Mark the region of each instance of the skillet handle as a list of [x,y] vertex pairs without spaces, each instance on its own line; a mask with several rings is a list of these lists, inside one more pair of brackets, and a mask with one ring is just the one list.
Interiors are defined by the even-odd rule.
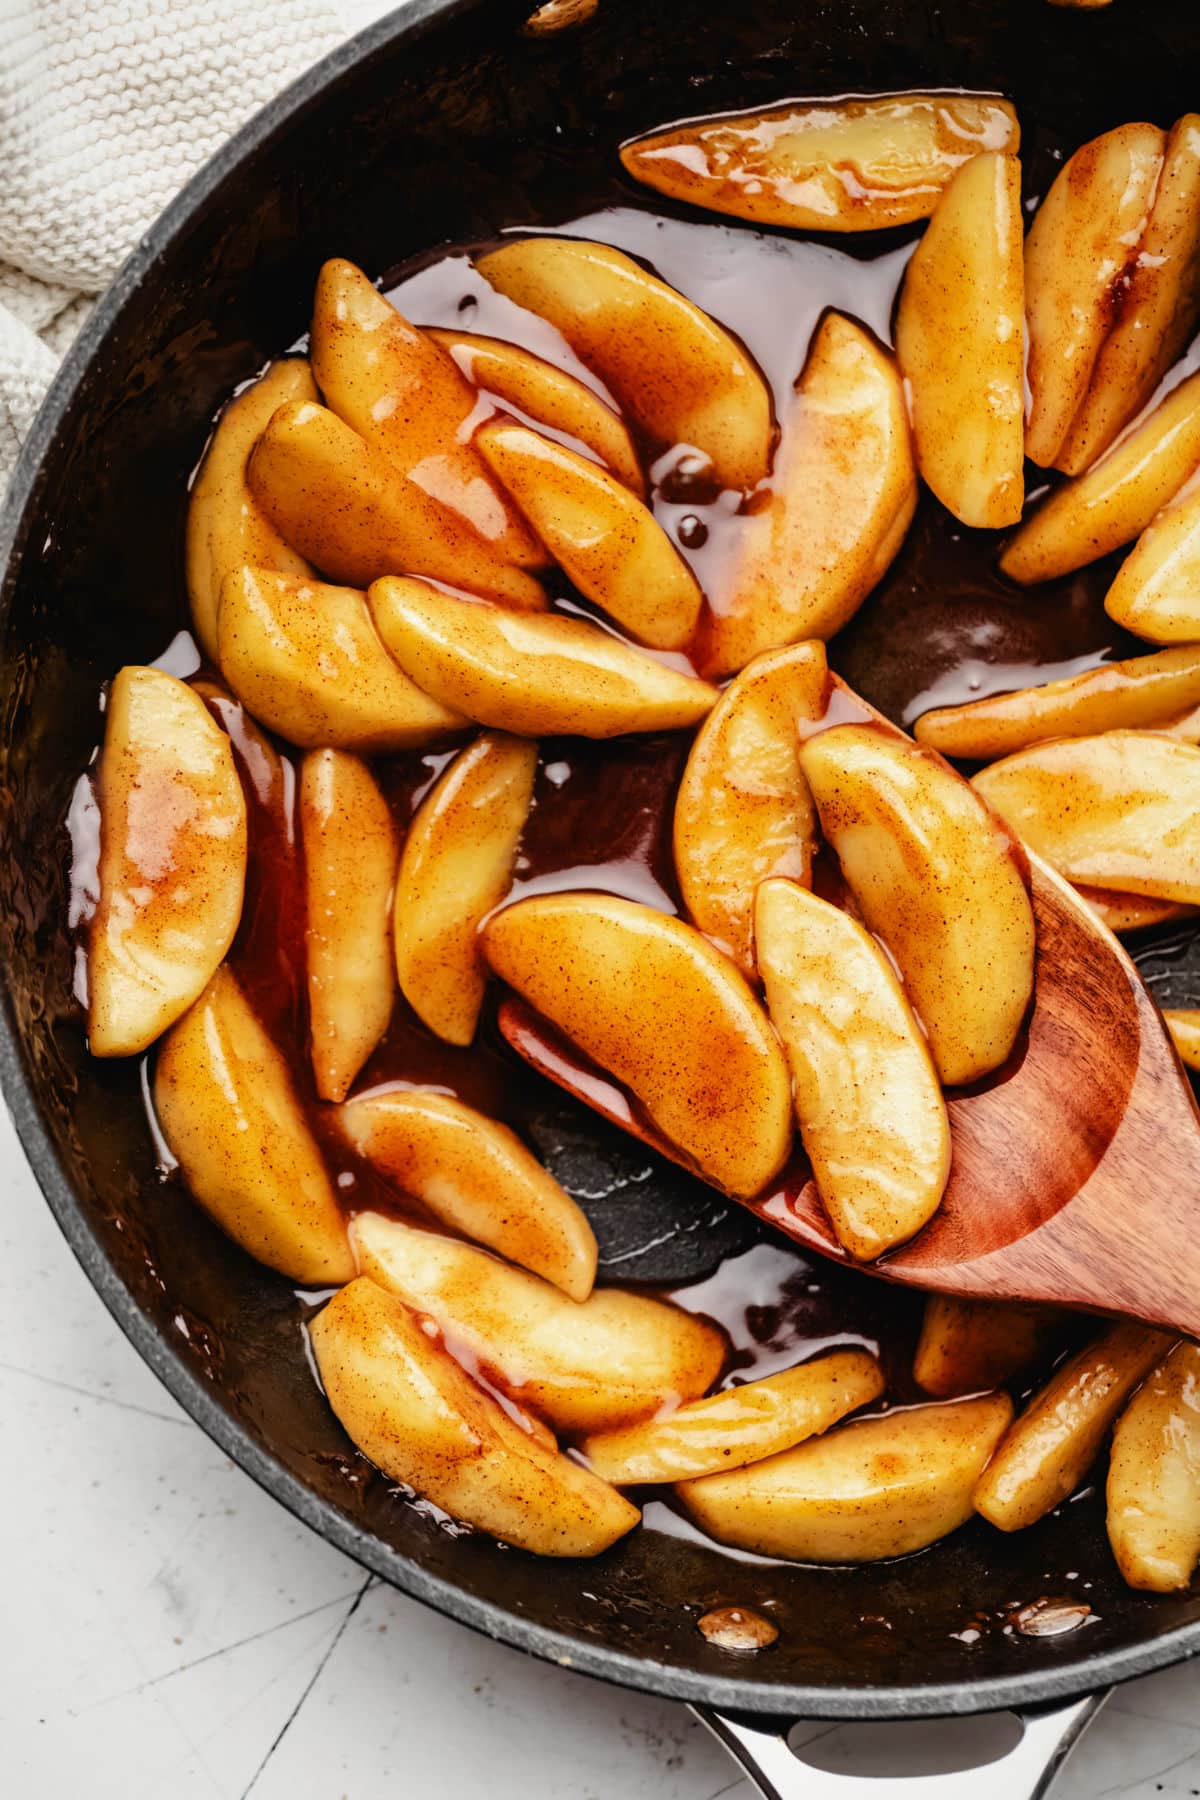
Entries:
[[1040,1800],[1047,1792],[1065,1758],[1109,1694],[1107,1690],[1061,1706],[1033,1707],[1012,1712],[1024,1728],[1016,1745],[983,1766],[960,1766],[949,1771],[891,1776],[829,1771],[816,1767],[805,1759],[803,1743],[794,1751],[787,1740],[797,1721],[722,1713],[700,1705],[691,1709],[728,1751],[767,1800],[962,1800],[968,1784],[973,1800]]

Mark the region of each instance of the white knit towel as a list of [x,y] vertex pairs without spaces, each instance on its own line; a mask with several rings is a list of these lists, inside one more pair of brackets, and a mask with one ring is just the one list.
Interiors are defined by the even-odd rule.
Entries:
[[260,106],[350,32],[389,10],[395,0],[0,0],[0,493],[57,364],[102,289],[180,185]]

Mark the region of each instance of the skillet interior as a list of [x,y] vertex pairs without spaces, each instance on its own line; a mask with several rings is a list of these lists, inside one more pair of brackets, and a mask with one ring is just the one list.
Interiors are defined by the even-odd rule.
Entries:
[[[419,4],[398,25],[378,27],[267,115],[170,210],[74,352],[29,448],[0,535],[11,546],[3,613],[0,907],[6,1010],[3,1071],[7,1095],[51,1204],[93,1280],[151,1365],[228,1451],[314,1527],[405,1589],[511,1642],[620,1681],[742,1709],[846,1716],[970,1710],[1083,1689],[1200,1648],[1200,1596],[1153,1600],[1124,1589],[1110,1563],[1097,1496],[1082,1499],[1032,1533],[1006,1539],[979,1524],[927,1556],[853,1573],[758,1567],[658,1533],[639,1532],[595,1565],[545,1563],[453,1531],[394,1496],[356,1460],[311,1380],[300,1349],[298,1304],[286,1283],[249,1262],[155,1171],[133,1067],[90,1062],[70,992],[62,821],[74,778],[99,734],[96,689],[121,662],[153,658],[185,620],[179,558],[180,497],[219,401],[304,329],[314,273],[326,254],[347,254],[374,272],[439,241],[483,238],[511,223],[552,222],[620,196],[612,148],[625,135],[673,117],[799,94],[946,86],[999,89],[1056,132],[1026,131],[1026,160],[1035,188],[1054,172],[1053,152],[1130,117],[1167,123],[1196,100],[1186,83],[1200,50],[1195,0],[1157,0],[1097,14],[1060,12],[1039,0],[854,0],[801,8],[786,0],[734,8],[696,0],[684,10],[608,0],[585,29],[534,42],[518,35],[524,6]],[[623,1194],[628,1152],[583,1115],[565,1118],[552,1101],[567,1185],[614,1190],[592,1208],[604,1248],[628,1275],[671,1283],[710,1265],[757,1229],[670,1170]],[[973,1613],[995,1614],[1054,1589],[1068,1570],[1097,1617],[1070,1638],[1027,1638],[996,1627],[968,1644],[959,1635]],[[770,1601],[782,1630],[777,1649],[749,1665],[706,1646],[693,1621],[707,1606]],[[1200,951],[1172,938],[1144,950],[1164,1003],[1200,1003]],[[897,629],[893,593],[874,603],[857,643],[888,623],[893,674],[871,697],[898,706],[923,627]]]

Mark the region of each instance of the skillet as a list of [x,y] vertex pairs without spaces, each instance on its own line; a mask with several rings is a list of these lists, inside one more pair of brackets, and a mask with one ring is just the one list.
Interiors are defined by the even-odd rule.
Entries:
[[[1153,1599],[1124,1588],[1107,1553],[1101,1498],[1089,1493],[1033,1532],[1006,1539],[977,1522],[925,1556],[853,1571],[762,1566],[666,1531],[640,1530],[595,1564],[544,1562],[453,1529],[396,1495],[355,1456],[312,1381],[301,1348],[304,1297],[238,1252],[155,1167],[135,1067],[90,1061],[72,994],[63,823],[75,778],[100,734],[95,695],[120,662],[152,659],[186,622],[180,563],[181,496],[220,401],[305,329],[314,273],[327,254],[348,255],[375,274],[439,242],[480,240],[510,225],[552,224],[605,203],[639,204],[616,170],[614,147],[629,134],[681,116],[805,95],[961,86],[1009,94],[1024,121],[1027,183],[1043,192],[1060,151],[1130,117],[1168,123],[1196,100],[1187,77],[1200,63],[1200,16],[1192,0],[1121,1],[1101,13],[1061,11],[1040,0],[850,0],[799,7],[790,0],[648,8],[639,0],[604,0],[586,25],[538,39],[520,33],[527,7],[504,0],[418,0],[327,58],[260,115],[180,194],[124,269],[69,355],[27,443],[0,522],[0,759],[0,1077],[24,1145],[54,1214],[98,1291],[146,1361],[226,1452],[317,1532],[399,1587],[467,1624],[552,1661],[728,1715],[714,1726],[772,1793],[795,1779],[779,1721],[887,1719],[1018,1709],[1033,1723],[1021,1745],[988,1772],[1008,1796],[1034,1792],[1105,1686],[1200,1651],[1200,1593]],[[555,1174],[586,1199],[612,1272],[666,1286],[695,1278],[755,1240],[761,1228],[669,1168],[632,1182],[630,1148],[556,1096],[545,1101]],[[929,677],[931,654],[953,662],[1009,629],[992,603],[955,592],[914,592],[893,582],[866,609],[835,664],[896,718]],[[700,1612],[723,1604],[768,1605],[782,1633],[771,1652],[749,1662],[709,1645],[695,1628]],[[1200,1004],[1200,946],[1168,931],[1138,947],[1143,969],[1162,1004]],[[1070,594],[1042,621],[1022,613],[1014,655],[1053,661],[1052,632],[1071,628],[1090,651],[1111,646],[1086,597]],[[1087,1591],[1089,1626],[1064,1636],[1026,1636],[1003,1622],[1046,1591],[1048,1577]],[[834,1792],[842,1778],[807,1773],[805,1793]],[[879,1800],[903,1784],[872,1783]]]

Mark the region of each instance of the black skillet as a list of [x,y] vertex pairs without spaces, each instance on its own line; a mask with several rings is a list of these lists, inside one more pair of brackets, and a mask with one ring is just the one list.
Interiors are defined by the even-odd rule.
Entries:
[[[929,1554],[889,1565],[833,1572],[735,1561],[700,1542],[642,1529],[593,1565],[538,1561],[474,1535],[453,1535],[367,1473],[328,1412],[300,1352],[300,1304],[286,1283],[241,1256],[155,1168],[133,1068],[90,1061],[71,990],[62,823],[74,780],[98,736],[97,690],[121,662],[152,659],[185,621],[179,565],[180,497],[215,410],[231,388],[303,332],[317,265],[335,252],[379,273],[421,249],[638,200],[613,171],[620,139],[668,119],[798,95],[940,87],[1001,90],[1019,104],[1030,191],[1043,191],[1061,150],[1131,117],[1167,123],[1196,102],[1200,15],[1193,0],[1120,0],[1103,12],[1057,10],[1041,0],[692,1],[685,7],[603,0],[589,23],[545,38],[521,34],[526,6],[493,0],[419,0],[324,61],[258,117],[168,208],[89,322],[39,415],[1,518],[3,661],[0,683],[0,924],[4,965],[0,1071],[24,1145],[62,1229],[113,1314],[170,1390],[234,1459],[319,1533],[407,1592],[489,1634],[558,1663],[741,1718],[714,1724],[771,1792],[796,1779],[779,1720],[873,1720],[1016,1709],[1035,1722],[1017,1752],[990,1765],[1000,1793],[1031,1794],[1106,1685],[1200,1651],[1200,1593],[1153,1599],[1123,1587],[1106,1548],[1100,1499],[1087,1495],[1032,1532],[1007,1539],[977,1523]],[[896,718],[933,678],[964,659],[1047,662],[1113,646],[1093,591],[1073,585],[1033,606],[921,557],[918,548],[834,651],[835,664]],[[609,1267],[665,1285],[696,1277],[759,1231],[670,1170],[630,1187],[628,1148],[555,1098],[543,1130],[561,1178],[588,1195]],[[781,1629],[776,1648],[749,1661],[710,1646],[695,1627],[701,1611],[728,1603],[768,1607]],[[1200,1002],[1200,956],[1185,937],[1142,946],[1142,962],[1164,1004]],[[1014,1607],[1044,1595],[1048,1583],[1092,1606],[1089,1626],[1059,1638],[1013,1629]],[[806,1771],[807,1793],[841,1791],[842,1779]]]

